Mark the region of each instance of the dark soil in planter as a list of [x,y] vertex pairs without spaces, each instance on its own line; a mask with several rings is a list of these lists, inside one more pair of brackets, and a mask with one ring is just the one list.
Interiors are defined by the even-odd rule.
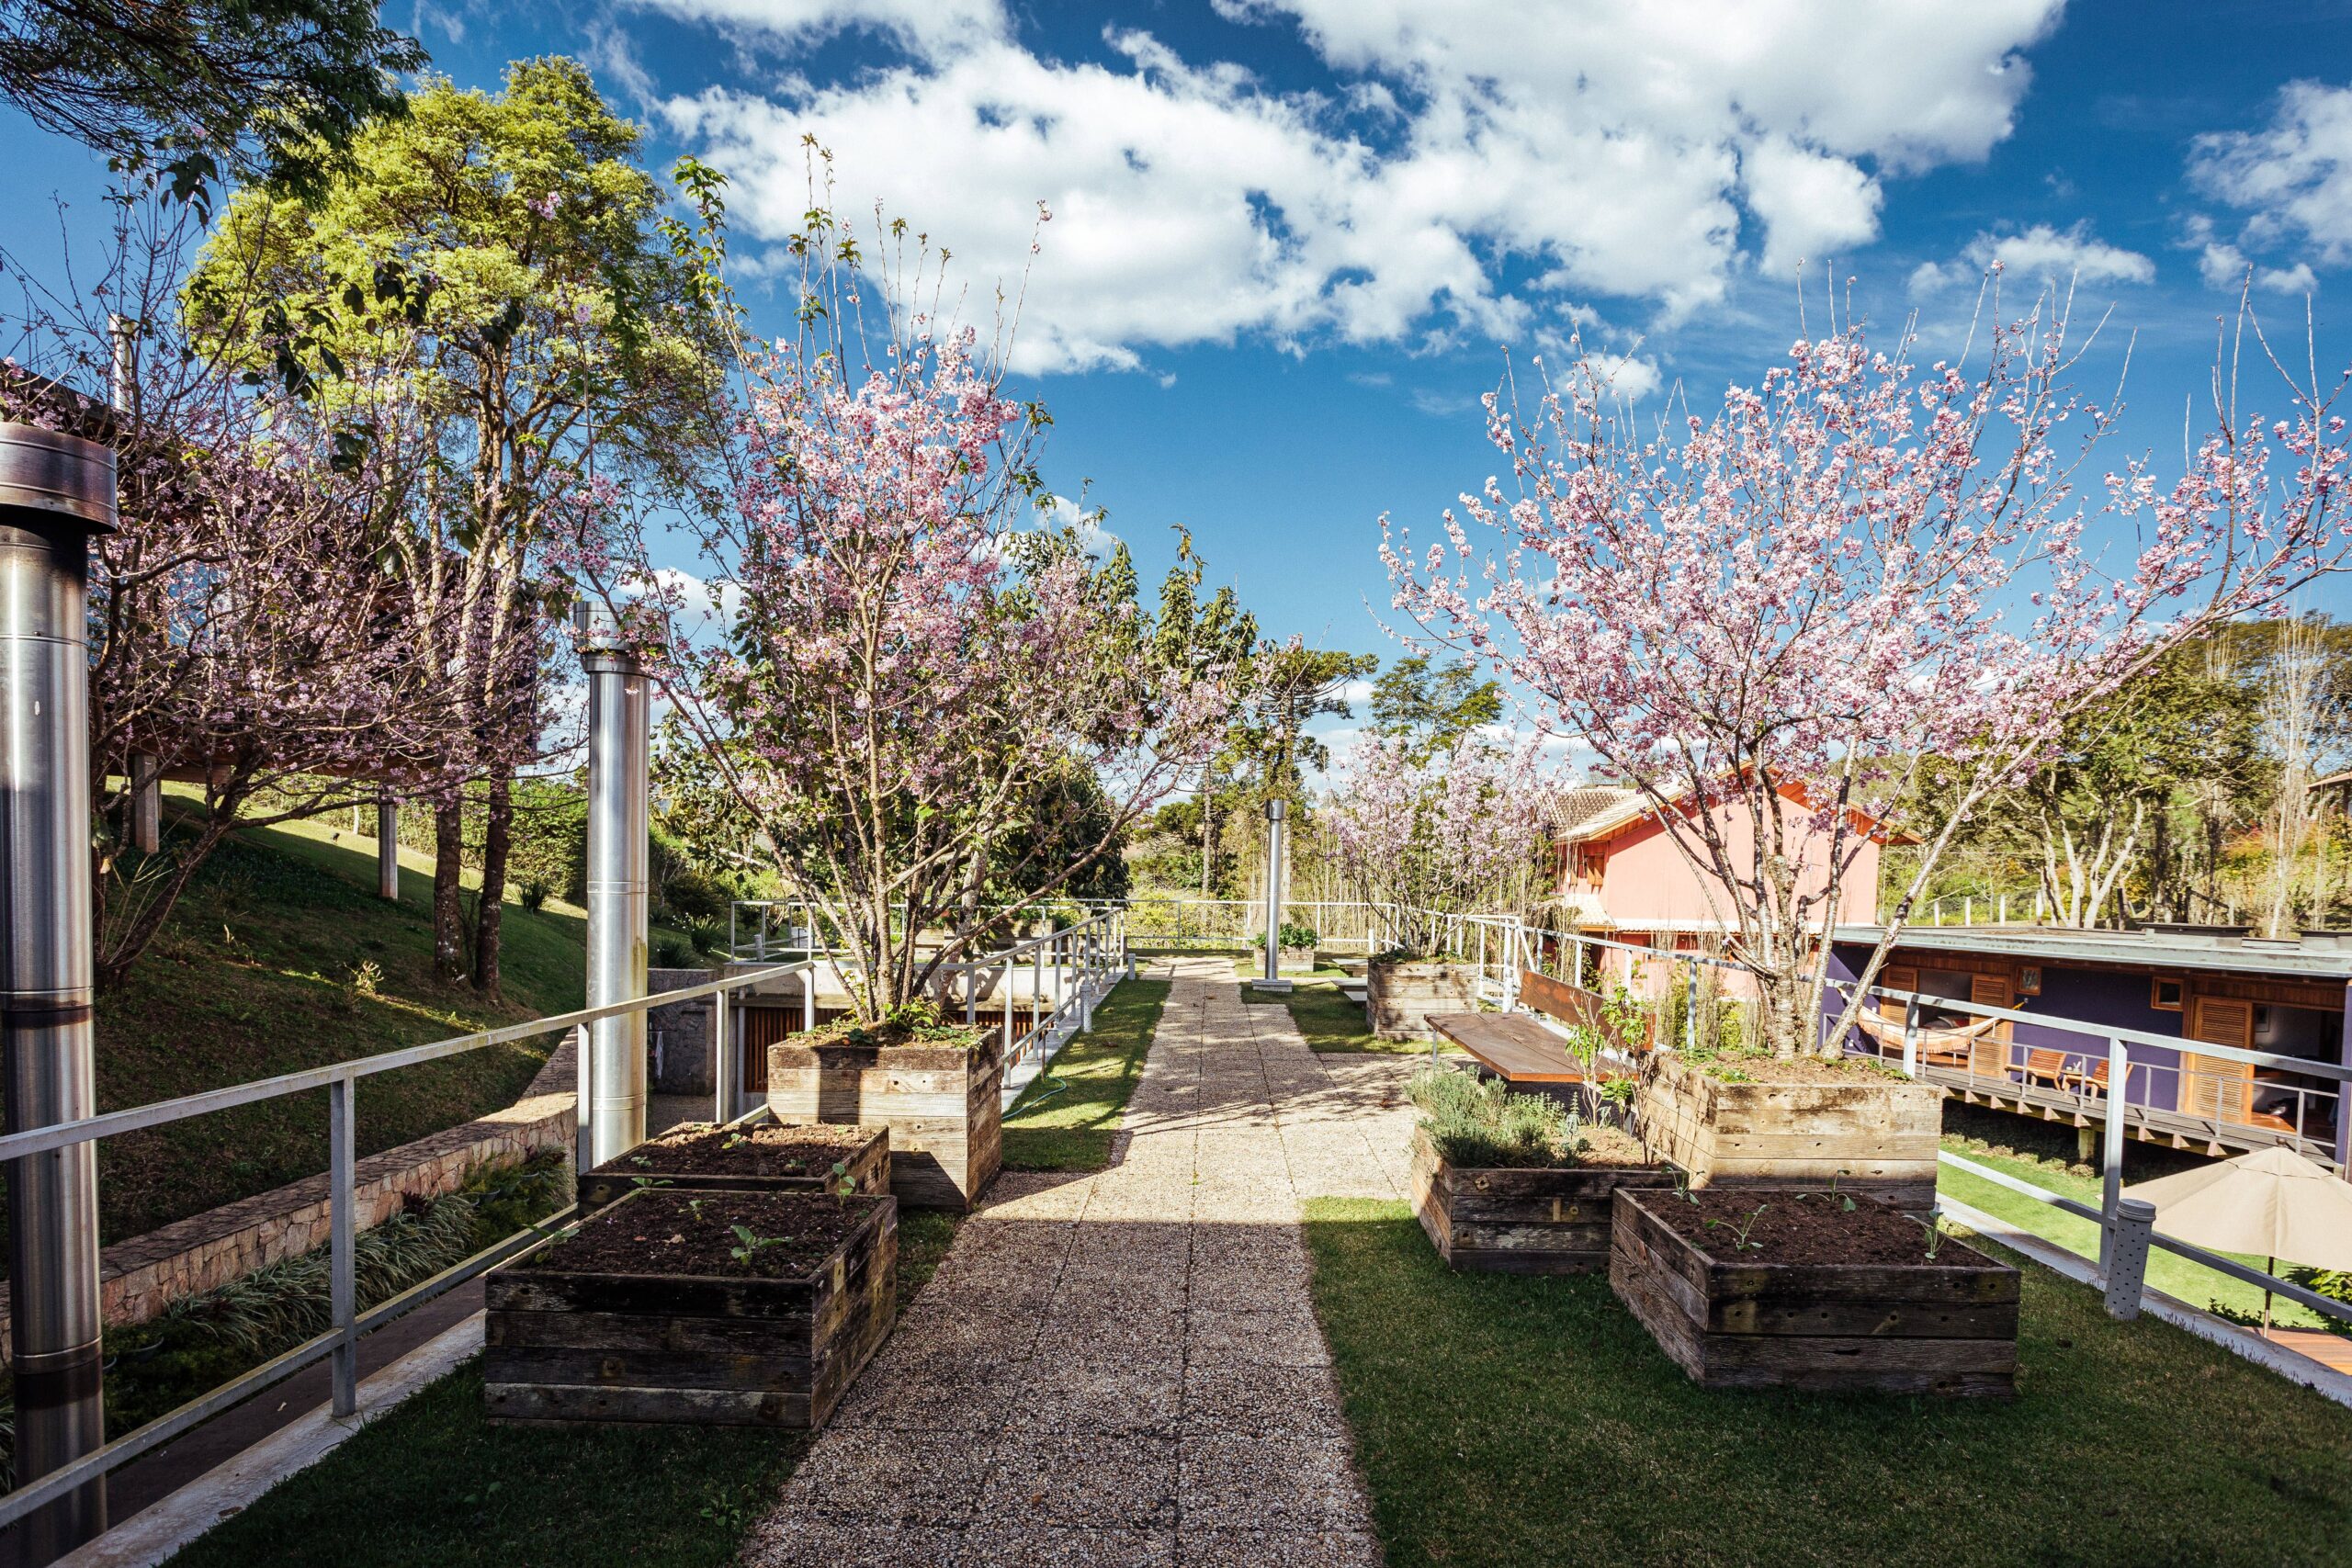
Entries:
[[988,1033],[978,1027],[957,1022],[914,1023],[900,1020],[865,1024],[846,1017],[809,1033],[795,1037],[792,1043],[811,1047],[851,1045],[888,1047],[917,1045],[976,1049]]
[[777,1177],[820,1175],[861,1150],[876,1135],[873,1129],[851,1126],[759,1124],[736,1129],[709,1123],[685,1123],[652,1138],[633,1153],[598,1166],[594,1173],[627,1178],[651,1170],[662,1175],[727,1175]]
[[[803,1274],[842,1245],[870,1212],[865,1203],[845,1204],[830,1198],[799,1194],[696,1193],[649,1190],[629,1201],[583,1222],[572,1235],[549,1246],[531,1260],[535,1269],[589,1274],[786,1279]],[[766,1244],[757,1247],[749,1264],[731,1255],[744,1244],[732,1228],[741,1224]]]
[[1569,1167],[1624,1168],[1645,1168],[1657,1165],[1657,1159],[1638,1140],[1618,1125],[1579,1125],[1577,1134],[1582,1145],[1571,1157],[1563,1159],[1561,1164]]
[[[1803,1192],[1729,1187],[1691,1190],[1686,1199],[1669,1194],[1652,1201],[1651,1209],[1671,1229],[1719,1262],[1730,1264],[1926,1265],[1928,1238],[1924,1225],[1890,1203],[1826,1190]],[[1939,1262],[1952,1256],[1973,1265],[1984,1261],[1978,1255],[1947,1237],[1939,1246]],[[1738,1242],[1741,1225],[1747,1225],[1745,1246]]]
[[1901,1080],[1905,1077],[1899,1069],[1883,1063],[1849,1057],[1834,1059],[1809,1055],[1782,1060],[1765,1055],[1725,1055],[1692,1060],[1697,1069],[1720,1080],[1770,1085],[1838,1086],[1890,1078]]

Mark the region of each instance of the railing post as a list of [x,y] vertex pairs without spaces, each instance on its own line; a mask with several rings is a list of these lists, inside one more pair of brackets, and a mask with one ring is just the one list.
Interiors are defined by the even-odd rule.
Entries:
[[1695,1056],[1697,1046],[1700,998],[1698,988],[1698,968],[1694,960],[1684,959],[1685,1014],[1684,1042],[1686,1052]]
[[[1915,993],[1906,1003],[1903,1033],[1903,1066],[1905,1076],[1914,1078],[1918,1077],[1917,1032],[1919,1009],[1918,998]],[[1853,1004],[1859,1007],[1864,1004],[1858,990]]]
[[733,998],[730,993],[722,991],[712,998],[712,1053],[714,1075],[714,1121],[723,1122],[732,1120],[734,1087],[736,1080],[732,1059],[733,1032],[730,1019]]
[[[2108,1043],[2109,1079],[2102,1153],[2102,1218],[2100,1261],[2102,1270],[2113,1270],[2120,1205],[2125,1201],[2121,1197],[2125,1132],[2124,1106],[2128,1094],[2129,1052],[2121,1037],[2109,1037]],[[2137,1294],[2132,1297],[2136,1313]]]
[[379,898],[397,902],[400,897],[400,865],[398,851],[398,822],[399,804],[397,798],[388,794],[380,796],[377,803],[377,847],[379,879]]
[[1013,987],[1014,960],[1010,953],[1005,957],[1001,987],[1002,1021],[1001,1027],[1001,1054],[1006,1068],[1011,1066],[1013,1043]]
[[333,1415],[345,1418],[355,1413],[356,1391],[356,1337],[352,1329],[356,1313],[354,1244],[355,1131],[353,1111],[354,1080],[346,1075],[328,1085],[330,1162],[330,1300],[332,1326],[339,1337],[331,1353]]
[[[89,539],[116,525],[115,454],[107,446],[10,422],[0,425],[0,1064],[6,1077],[6,1126],[14,1133],[85,1118],[96,1112],[93,1023],[92,842],[85,594]],[[104,1445],[96,1145],[86,1142],[6,1162],[16,1413],[15,1483],[30,1484]],[[103,1476],[34,1511],[17,1528],[22,1562],[46,1564],[107,1529],[107,1486]]]
[[2106,1281],[2105,1303],[2109,1315],[2126,1322],[2136,1318],[2140,1312],[2156,1206],[2143,1199],[2122,1199],[2114,1210],[2109,1233],[2111,1239],[2110,1255],[2104,1266]]

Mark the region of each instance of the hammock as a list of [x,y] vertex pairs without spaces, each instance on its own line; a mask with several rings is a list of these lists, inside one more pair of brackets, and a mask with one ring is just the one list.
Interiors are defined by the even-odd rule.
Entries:
[[[1963,1026],[1920,1027],[1914,1033],[1919,1060],[1933,1066],[1968,1066],[1973,1044],[2004,1021],[1985,1017]],[[1867,1009],[1856,1014],[1857,1025],[1883,1054],[1902,1055],[1903,1031],[1900,1020],[1887,1019]]]

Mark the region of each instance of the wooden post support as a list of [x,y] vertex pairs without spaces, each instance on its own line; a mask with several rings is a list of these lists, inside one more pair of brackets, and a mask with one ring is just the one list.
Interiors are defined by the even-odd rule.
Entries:
[[141,854],[155,854],[160,849],[160,788],[162,766],[159,759],[147,753],[133,753],[130,759],[131,814],[131,837],[133,847]]

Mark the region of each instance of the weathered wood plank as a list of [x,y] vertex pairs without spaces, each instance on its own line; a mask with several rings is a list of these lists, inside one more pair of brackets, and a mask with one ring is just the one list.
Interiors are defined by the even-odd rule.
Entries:
[[1645,1206],[1645,1194],[1621,1192],[1609,1259],[1611,1288],[1669,1358],[1702,1387],[1872,1391],[1961,1397],[2007,1397],[2014,1393],[2018,1299],[2017,1272],[1962,1247],[1971,1259],[1917,1266],[1727,1265],[1680,1236]]

